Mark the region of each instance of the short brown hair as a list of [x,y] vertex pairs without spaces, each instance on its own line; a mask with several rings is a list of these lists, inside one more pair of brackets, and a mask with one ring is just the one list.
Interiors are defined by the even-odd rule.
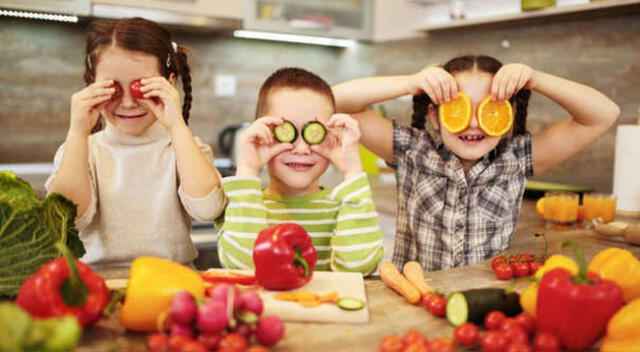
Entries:
[[279,69],[270,75],[261,86],[256,109],[256,118],[262,117],[268,110],[268,97],[271,92],[279,88],[302,89],[308,89],[324,96],[331,102],[333,111],[335,111],[335,99],[333,93],[329,84],[317,75],[304,69],[292,67],[287,67]]

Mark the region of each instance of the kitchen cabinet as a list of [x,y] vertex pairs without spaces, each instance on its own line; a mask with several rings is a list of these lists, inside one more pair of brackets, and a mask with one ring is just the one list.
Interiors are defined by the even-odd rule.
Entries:
[[90,0],[7,0],[0,3],[0,8],[19,10],[38,12],[55,13],[82,16],[88,16],[90,12]]
[[133,2],[126,0],[91,0],[92,16],[98,17],[115,18],[141,16],[161,23],[224,29],[240,27],[244,13],[244,2],[239,0],[140,0]]
[[246,0],[246,14],[244,24],[244,29],[294,34],[331,37],[375,41],[381,41],[413,37],[422,35],[416,31],[421,5],[404,0]]

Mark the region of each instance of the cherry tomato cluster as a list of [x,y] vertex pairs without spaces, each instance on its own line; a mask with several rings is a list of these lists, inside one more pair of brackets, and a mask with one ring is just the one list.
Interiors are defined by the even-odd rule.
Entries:
[[[144,99],[144,93],[141,89],[143,85],[140,80],[136,80],[130,83],[130,92],[133,97],[137,99]],[[122,86],[118,82],[114,82],[110,87],[115,88],[115,92],[112,95],[111,100],[117,100],[124,94]]]
[[[207,291],[208,298],[201,303],[197,303],[195,298],[187,291],[178,292],[173,296],[166,323],[170,330],[170,334],[158,333],[147,336],[147,347],[150,352],[205,352],[212,351],[259,352],[270,351],[266,346],[272,346],[278,343],[284,335],[284,324],[280,319],[274,316],[261,316],[263,311],[263,302],[256,292],[252,290],[239,290],[236,286],[229,284],[218,284]],[[262,345],[250,346],[253,337]]]
[[468,343],[463,346],[475,346],[478,342],[484,352],[529,352],[533,351],[540,352],[556,352],[560,350],[560,342],[556,336],[547,332],[540,332],[536,333],[536,323],[535,318],[525,313],[522,313],[515,317],[506,317],[504,313],[500,311],[493,311],[485,316],[484,323],[487,332],[480,336],[475,326],[475,333],[473,328],[465,327],[468,323],[458,326],[454,331],[456,342],[462,345],[463,341]]
[[543,261],[539,260],[529,253],[520,253],[522,254],[507,256],[498,256],[491,259],[491,266],[496,277],[501,280],[508,280],[515,277],[516,278],[532,275],[543,265]]
[[446,310],[447,299],[442,295],[432,291],[424,295],[422,299],[423,306],[432,314],[437,317],[444,317]]
[[380,341],[379,348],[379,352],[451,352],[455,351],[455,346],[453,340],[449,338],[435,338],[430,340],[423,334],[417,330],[409,330],[402,338],[394,335],[387,335]]

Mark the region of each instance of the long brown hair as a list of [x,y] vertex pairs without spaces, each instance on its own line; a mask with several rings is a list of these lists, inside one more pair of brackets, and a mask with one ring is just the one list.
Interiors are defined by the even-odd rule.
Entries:
[[[187,59],[187,48],[179,46],[174,50],[170,33],[155,22],[137,17],[114,21],[108,20],[101,20],[90,23],[87,29],[85,52],[85,69],[84,78],[86,83],[91,85],[95,80],[95,69],[100,58],[100,54],[107,46],[112,45],[128,50],[141,52],[155,56],[159,63],[159,69],[162,76],[168,79],[172,73],[182,81],[184,96],[182,111],[184,121],[188,123],[192,99],[191,74]],[[99,120],[93,131],[100,130],[103,126]]]
[[[470,71],[475,69],[495,75],[502,66],[502,63],[493,57],[485,56],[461,56],[449,60],[442,68],[452,75],[459,72]],[[526,123],[528,103],[531,94],[530,90],[522,89],[510,98],[510,102],[514,108],[514,127],[513,134],[514,136],[526,133]],[[426,93],[413,96],[413,104],[412,127],[420,129],[424,129],[429,105],[434,104]]]
[[265,81],[260,88],[258,100],[256,108],[256,118],[262,117],[268,110],[268,97],[271,92],[278,88],[303,89],[308,89],[326,97],[331,102],[333,110],[335,111],[335,99],[331,88],[327,82],[317,75],[301,68],[291,67],[285,67],[279,69],[270,75]]

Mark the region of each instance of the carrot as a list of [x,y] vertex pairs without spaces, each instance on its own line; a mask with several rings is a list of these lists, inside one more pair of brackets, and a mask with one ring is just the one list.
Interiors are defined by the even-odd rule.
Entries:
[[421,301],[421,295],[417,288],[401,274],[393,263],[389,261],[386,261],[380,264],[379,270],[381,278],[385,284],[403,296],[410,304],[415,304]]
[[423,296],[434,290],[426,283],[423,270],[420,264],[414,261],[410,261],[405,264],[403,268],[403,273],[406,278],[416,287],[421,294]]

